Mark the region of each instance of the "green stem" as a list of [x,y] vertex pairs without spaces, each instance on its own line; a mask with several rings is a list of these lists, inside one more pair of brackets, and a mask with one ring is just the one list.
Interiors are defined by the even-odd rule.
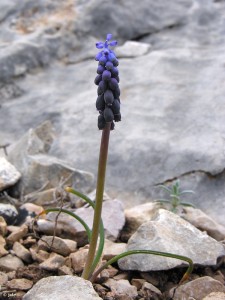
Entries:
[[101,219],[102,206],[104,189],[105,178],[107,159],[108,153],[108,149],[110,132],[111,122],[107,123],[105,127],[102,131],[102,135],[101,142],[99,157],[98,171],[96,191],[96,198],[94,216],[92,229],[92,233],[89,250],[87,259],[82,276],[84,279],[88,279],[91,271],[91,269],[95,254],[97,242],[99,232],[99,228]]
[[170,253],[157,251],[149,250],[132,250],[125,252],[116,256],[115,256],[103,265],[91,276],[89,280],[93,283],[96,279],[99,274],[106,268],[110,265],[114,263],[120,259],[126,256],[134,254],[150,254],[154,255],[167,257],[179,259],[185,261],[189,263],[189,266],[187,270],[183,276],[179,284],[180,284],[186,280],[187,280],[193,269],[193,261],[189,258],[188,257]]
[[[100,236],[98,249],[95,257],[89,272],[91,275],[92,273],[95,269],[101,257],[103,251],[104,245],[104,228],[103,223],[101,218],[100,229]],[[75,195],[79,197],[85,201],[94,209],[95,209],[95,205],[93,201],[88,197],[80,192],[70,187],[66,187],[65,189],[66,191]],[[90,238],[89,241],[90,243]]]

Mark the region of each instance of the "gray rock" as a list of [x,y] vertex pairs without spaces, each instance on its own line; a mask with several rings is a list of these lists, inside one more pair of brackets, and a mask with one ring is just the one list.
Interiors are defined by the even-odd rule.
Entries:
[[[16,98],[16,92],[7,98],[2,97],[0,125],[0,143],[12,142],[29,129],[48,119],[54,123],[58,136],[50,153],[70,162],[81,169],[96,173],[100,135],[95,126],[96,118],[94,105],[96,88],[92,83],[96,69],[96,61],[78,61],[90,57],[90,47],[93,54],[94,41],[91,32],[100,39],[104,39],[107,28],[115,30],[115,38],[120,38],[120,44],[126,40],[138,38],[141,42],[150,43],[152,51],[144,56],[120,60],[121,98],[123,104],[121,109],[124,122],[116,126],[116,131],[112,132],[107,174],[107,188],[109,192],[120,196],[126,205],[130,207],[159,197],[158,190],[153,189],[157,184],[170,182],[175,178],[181,178],[185,188],[192,189],[196,192],[194,204],[225,226],[224,216],[225,208],[224,197],[224,103],[224,72],[223,68],[224,54],[224,2],[192,0],[194,1],[173,1],[169,7],[165,1],[144,1],[130,5],[130,0],[123,5],[105,1],[100,5],[100,1],[78,1],[76,8],[76,24],[69,26],[75,33],[64,29],[64,22],[58,31],[51,23],[44,35],[39,21],[31,22],[42,14],[50,15],[54,7],[47,5],[45,10],[43,2],[37,4],[43,8],[27,19],[34,28],[23,33],[23,40],[29,51],[17,46],[21,37],[17,30],[8,30],[9,20],[3,25],[1,35],[6,43],[2,49],[2,81],[37,66],[49,64],[56,53],[60,59],[70,63],[76,62],[75,65],[54,64],[44,70],[40,68],[34,73],[2,87],[3,90],[17,90],[22,91],[20,96]],[[22,13],[17,15],[20,23],[24,12],[30,11],[26,8]],[[38,3],[29,0],[31,7]],[[149,18],[142,18],[147,13]],[[89,106],[92,98],[93,105]],[[18,5],[17,11],[21,9]]]
[[32,288],[33,284],[34,283],[30,280],[25,278],[16,278],[18,279],[13,279],[7,282],[7,287],[13,290],[14,289],[18,290],[22,290],[26,291]]
[[15,220],[18,215],[18,212],[15,206],[11,204],[0,203],[0,216],[2,216],[4,218],[8,225],[14,224]]
[[114,298],[125,296],[129,298],[127,299],[134,299],[138,296],[137,289],[136,287],[131,285],[128,280],[121,279],[119,280],[115,280],[110,278],[103,284],[112,290]]
[[183,218],[202,231],[206,231],[208,235],[219,241],[220,241],[224,240],[225,236],[225,227],[219,224],[214,220],[207,215],[202,211],[200,209],[196,209],[191,207],[185,207],[183,208],[183,212],[181,215]]
[[0,157],[0,191],[1,191],[13,185],[20,179],[21,175],[13,165],[7,161],[4,157]]
[[[185,284],[182,285],[177,288],[173,298],[175,300],[179,300],[183,297],[192,297],[197,300],[201,300],[208,295],[213,292],[225,292],[225,288],[223,284],[218,281],[213,279],[213,278],[206,276],[194,280]],[[218,298],[213,298],[216,299]]]
[[8,243],[13,243],[17,241],[18,241],[24,237],[25,237],[28,232],[28,228],[27,225],[23,224],[25,225],[23,225],[19,227],[16,227],[15,225],[13,232],[8,235],[7,240]]
[[139,226],[148,221],[157,213],[160,206],[157,203],[153,202],[149,202],[144,204],[139,205],[126,209],[125,210],[126,225],[123,229],[121,235],[122,240],[127,242],[130,237],[131,237],[133,233],[135,233]]
[[[25,195],[44,188],[48,189],[59,186],[60,184],[75,186],[82,191],[90,191],[92,187],[93,177],[90,173],[83,172],[70,167],[64,162],[54,157],[52,157],[46,154],[49,150],[53,141],[52,126],[50,122],[45,122],[35,129],[31,129],[16,143],[12,147],[9,153],[9,160],[14,163],[17,168],[23,174],[19,185],[17,188],[20,195],[22,191]],[[29,194],[27,197],[30,202]]]
[[88,249],[82,248],[84,249],[79,249],[77,252],[73,253],[71,253],[69,257],[71,261],[71,265],[75,273],[81,273],[83,271],[87,258],[88,253]]
[[1,286],[5,284],[8,280],[8,275],[4,272],[0,272],[0,284]]
[[31,262],[31,255],[28,249],[27,249],[22,245],[18,242],[15,242],[13,245],[13,250],[15,253],[17,257],[21,258],[24,262],[29,263]]
[[134,41],[126,41],[123,45],[116,48],[116,53],[118,58],[125,57],[127,58],[132,57],[136,57],[141,56],[146,54],[150,51],[151,47],[149,43],[142,43]]
[[5,248],[3,244],[0,242],[0,257],[4,256],[8,254],[8,252]]
[[48,258],[46,260],[39,264],[39,267],[42,269],[50,271],[55,271],[64,264],[65,260],[66,259],[62,256],[53,252],[52,252]]
[[114,257],[115,256],[120,254],[126,251],[126,243],[115,243],[109,240],[105,239],[103,255],[103,260],[108,260]]
[[30,252],[33,260],[38,262],[41,263],[45,261],[45,260],[49,258],[50,254],[47,251],[43,250],[39,250],[35,249],[35,246],[34,248],[30,248]]
[[[111,241],[115,241],[118,237],[125,223],[125,218],[123,205],[121,201],[120,200],[114,199],[114,200],[103,201],[102,213],[102,217],[103,223],[105,230],[105,237]],[[83,207],[85,208],[80,208],[76,210],[76,212],[90,227],[92,226],[93,210],[91,207],[87,207],[89,208]],[[78,233],[84,231],[83,228],[80,223],[75,223],[77,224],[76,229]]]
[[[127,250],[152,250],[177,254],[191,258],[195,264],[202,265],[216,265],[218,257],[225,255],[225,250],[223,245],[197,229],[192,225],[178,216],[166,210],[160,209],[158,214],[150,221],[142,224],[129,240],[127,246]],[[118,263],[120,268],[123,270],[137,270],[142,271],[165,270],[173,268],[185,264],[180,260],[152,255],[145,255],[140,254],[136,255],[131,255],[120,259]]]
[[[125,223],[125,219],[123,207],[121,201],[114,199],[116,200],[108,200],[103,202],[102,217],[103,222],[105,230],[105,237],[113,241],[114,241],[118,238],[119,234],[123,227]],[[82,225],[75,219],[67,214],[61,213],[58,218],[57,224],[56,235],[65,238],[75,239],[79,246],[87,243],[87,237],[84,229]],[[52,235],[54,231],[55,225],[55,220],[57,213],[53,212],[49,212],[47,216],[46,220],[39,219],[37,222],[39,230],[44,233],[48,235]],[[93,208],[89,207],[83,207],[73,211],[85,221],[90,228],[92,227]]]
[[40,300],[44,299],[55,300],[55,299],[62,300],[72,300],[76,299],[85,300],[91,300],[89,299],[95,300],[102,299],[98,295],[94,290],[90,282],[78,277],[66,275],[67,276],[52,276],[39,280],[27,294],[23,298],[23,300]]
[[[163,10],[165,1],[161,0],[156,3],[152,0],[134,4],[131,0],[127,1],[125,5],[122,5],[100,0],[90,2],[77,1],[75,6],[69,2],[63,3],[57,1],[53,3],[50,0],[37,2],[33,0],[28,2],[22,2],[18,6],[14,0],[9,4],[4,1],[1,5],[1,11],[0,20],[4,21],[0,33],[0,37],[3,41],[0,56],[0,64],[1,68],[0,81],[5,82],[10,82],[13,77],[25,74],[32,69],[39,67],[47,66],[53,59],[67,59],[70,63],[72,55],[72,62],[77,62],[83,59],[94,55],[94,51],[90,50],[93,40],[92,36],[96,36],[96,32],[100,35],[105,35],[105,31],[109,29],[122,40],[134,38],[182,22],[192,3],[191,0],[174,1],[167,10]],[[123,22],[125,16],[127,22]],[[137,22],[140,26],[134,26]],[[97,18],[101,22],[96,22]]]
[[71,268],[65,265],[64,265],[58,269],[58,273],[59,277],[61,275],[73,275],[73,272]]
[[146,295],[144,296],[147,297],[150,295],[152,296],[152,293],[154,296],[154,294],[158,295],[162,295],[161,291],[153,285],[152,284],[148,282],[144,282],[144,284],[143,284],[141,289],[142,291],[142,295]]
[[21,259],[17,257],[10,254],[9,254],[5,256],[0,258],[0,270],[8,272],[14,271],[18,269],[19,267],[23,267],[24,265]]
[[190,0],[174,0],[165,10],[165,1],[162,0],[158,1],[143,1],[134,3],[132,0],[127,1],[122,5],[109,1],[98,0],[96,1],[86,2],[80,9],[78,13],[77,26],[83,34],[90,33],[94,36],[97,34],[102,37],[104,37],[106,32],[110,32],[116,36],[118,36],[122,39],[127,39],[136,38],[145,34],[161,30],[162,28],[177,24],[181,24],[184,20],[187,13],[193,2]]
[[[41,250],[49,250],[51,246],[52,251],[64,256],[68,256],[71,253],[76,251],[77,249],[77,243],[74,241],[68,239],[64,239],[54,236],[56,237],[48,236],[42,236],[42,237],[38,242],[38,249]],[[54,241],[53,239],[54,237]]]
[[213,292],[211,293],[202,299],[203,300],[216,300],[214,299],[219,300],[225,300],[225,292]]
[[7,224],[5,220],[1,215],[0,218],[0,235],[5,236],[7,232]]

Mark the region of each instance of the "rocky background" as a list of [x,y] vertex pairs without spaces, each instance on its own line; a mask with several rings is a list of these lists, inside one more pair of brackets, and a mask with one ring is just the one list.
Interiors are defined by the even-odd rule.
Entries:
[[[66,298],[75,299],[80,291],[86,293],[78,299],[161,299],[172,299],[172,288],[176,287],[184,271],[182,261],[146,256],[127,257],[101,275],[93,289],[92,285],[75,276],[81,274],[87,254],[87,236],[79,224],[67,216],[51,213],[34,223],[34,217],[47,206],[64,206],[73,210],[91,226],[92,222],[92,209],[73,196],[65,194],[63,186],[70,185],[94,198],[94,192],[101,132],[97,128],[97,113],[95,107],[97,89],[93,82],[96,74],[97,62],[93,59],[97,51],[94,43],[104,39],[108,32],[120,43],[116,50],[119,60],[122,120],[111,133],[105,196],[102,215],[107,240],[102,260],[106,260],[126,249],[153,249],[186,255],[194,260],[195,268],[189,282],[177,288],[173,298],[179,300],[183,297],[193,297],[197,300],[224,299],[225,293],[224,245],[225,235],[225,184],[225,126],[223,120],[225,113],[225,1],[207,0],[146,0],[141,1],[79,0],[21,0],[1,0],[0,5],[0,202],[0,285],[12,292],[17,290],[17,299],[39,300],[38,291],[47,299]],[[183,200],[195,204],[196,208],[179,208],[176,215],[160,207],[154,200],[166,196],[157,186],[161,184],[172,185],[178,178],[182,189],[194,190],[195,194],[186,195]],[[57,231],[55,227],[56,217],[58,221]],[[77,291],[76,286],[84,288]]]

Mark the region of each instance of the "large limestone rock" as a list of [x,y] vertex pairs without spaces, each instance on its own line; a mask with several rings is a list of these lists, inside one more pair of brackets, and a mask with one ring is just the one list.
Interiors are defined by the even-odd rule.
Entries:
[[[31,129],[16,143],[12,145],[9,154],[9,159],[18,169],[22,174],[22,178],[14,192],[16,195],[22,193],[26,195],[33,192],[44,189],[61,188],[66,185],[74,186],[81,191],[88,191],[92,190],[93,178],[92,174],[72,168],[65,162],[47,154],[50,148],[54,138],[52,125],[48,120],[36,128],[35,129]],[[52,202],[54,199],[54,195],[52,195]]]
[[[127,250],[152,250],[164,252],[168,252],[188,257],[192,259],[195,264],[207,266],[210,265],[216,265],[218,257],[225,255],[225,250],[223,245],[197,229],[192,225],[178,216],[166,210],[160,209],[158,213],[153,217],[151,221],[145,223],[139,227],[129,240],[127,246]],[[138,254],[139,255],[131,255],[119,260],[119,267],[124,270],[137,270],[142,271],[165,270],[170,269],[178,266],[183,265],[184,261],[159,256]]]
[[183,22],[193,2],[192,0],[174,0],[165,8],[165,1],[163,0],[156,1],[152,0],[145,0],[138,3],[131,0],[125,1],[122,6],[109,0],[98,0],[96,1],[86,2],[84,6],[80,10],[78,15],[77,26],[83,33],[90,32],[94,35],[104,36],[106,32],[111,32],[122,39],[127,39],[136,38],[145,34],[158,31],[164,28],[175,24],[179,24]]
[[[13,142],[26,131],[49,119],[54,123],[57,133],[57,139],[54,143],[51,153],[71,162],[80,169],[96,173],[100,135],[95,126],[96,122],[95,107],[96,88],[93,84],[97,63],[88,59],[96,53],[94,46],[96,39],[104,39],[107,28],[114,31],[115,37],[122,43],[129,39],[151,44],[150,51],[141,56],[120,60],[122,115],[123,121],[112,134],[107,177],[107,189],[116,196],[123,193],[124,202],[130,206],[159,197],[158,190],[154,189],[157,184],[171,181],[175,178],[181,178],[185,188],[195,190],[194,204],[224,225],[225,202],[224,171],[225,160],[224,151],[224,107],[225,79],[223,62],[225,58],[224,49],[225,41],[223,29],[225,14],[225,1],[177,1],[155,1],[127,2],[95,1],[77,1],[75,6],[69,1],[19,1],[5,1],[1,2],[1,27],[0,36],[2,41],[0,55],[0,88],[1,100],[0,137],[1,143]],[[11,80],[37,67],[36,71],[18,80]],[[41,69],[57,58],[60,59],[60,64],[53,64],[47,69]]]
[[60,300],[72,300],[76,299],[85,300],[98,300],[102,299],[98,295],[94,290],[91,283],[79,277],[67,275],[65,276],[52,276],[42,279],[36,283],[33,287],[23,298],[23,300],[40,300],[44,299],[55,300],[55,299]]

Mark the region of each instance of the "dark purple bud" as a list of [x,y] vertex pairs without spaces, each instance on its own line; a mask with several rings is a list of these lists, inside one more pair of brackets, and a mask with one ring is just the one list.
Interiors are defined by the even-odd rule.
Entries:
[[97,73],[100,74],[102,74],[105,69],[102,65],[99,65],[97,69]]
[[114,101],[114,97],[112,91],[110,90],[106,90],[104,94],[104,99],[106,104],[108,105],[112,105],[113,101]]
[[115,126],[114,122],[111,122],[111,126],[110,130],[114,130]]
[[118,87],[118,83],[116,79],[117,78],[111,78],[109,82],[109,85],[110,89],[115,90],[118,88],[120,87]]
[[114,66],[111,70],[111,73],[113,76],[114,77],[118,76],[119,73],[117,68],[115,67]]
[[113,64],[116,68],[119,64],[119,62],[116,58],[113,62]]
[[113,103],[112,104],[111,108],[114,114],[115,116],[115,114],[119,114],[120,112],[120,103],[118,99],[114,99]]
[[112,112],[111,108],[107,107],[104,109],[104,117],[106,122],[112,122],[114,118],[113,112]]
[[120,80],[119,76],[114,76],[114,77],[117,81],[119,84]]
[[99,60],[99,64],[103,65],[104,67],[107,61],[107,58],[105,56],[101,56],[101,58]]
[[96,109],[99,111],[103,111],[105,108],[104,94],[101,94],[103,95],[99,95],[97,98],[96,103]]
[[106,123],[105,120],[104,116],[101,114],[98,116],[98,126],[99,130],[105,129],[104,128]]
[[105,81],[101,81],[99,84],[97,92],[99,96],[100,95],[102,94],[106,91],[107,87],[107,83]]
[[107,70],[104,70],[103,74],[102,75],[102,79],[106,81],[109,81],[111,77],[111,72]]
[[119,87],[117,88],[113,91],[114,97],[114,98],[118,99],[120,95],[120,91]]
[[115,114],[114,117],[115,122],[117,122],[121,121],[121,114],[119,113],[120,114]]
[[102,76],[101,75],[97,75],[94,81],[95,84],[98,85],[99,85],[100,81],[102,81]]
[[111,70],[113,67],[113,63],[111,61],[107,61],[105,67],[107,70]]

